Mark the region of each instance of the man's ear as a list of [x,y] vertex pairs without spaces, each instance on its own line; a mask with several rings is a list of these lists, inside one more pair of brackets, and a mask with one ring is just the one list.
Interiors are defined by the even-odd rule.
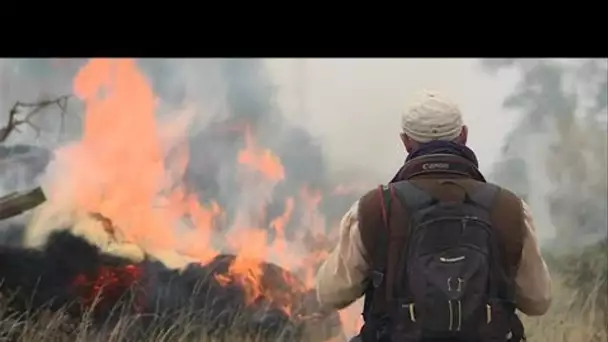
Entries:
[[465,125],[463,125],[461,130],[460,134],[457,139],[457,142],[463,145],[466,145],[468,138],[468,127]]
[[404,133],[401,133],[400,136],[402,142],[407,153],[410,153],[415,148],[416,144],[416,142]]

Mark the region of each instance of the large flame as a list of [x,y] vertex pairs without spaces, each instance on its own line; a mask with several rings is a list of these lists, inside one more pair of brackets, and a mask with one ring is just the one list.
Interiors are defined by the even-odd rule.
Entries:
[[[176,122],[160,122],[156,115],[157,99],[148,81],[132,59],[91,59],[74,78],[74,93],[87,105],[82,140],[56,151],[57,162],[61,169],[60,175],[53,180],[49,195],[49,202],[70,199],[70,209],[83,213],[94,213],[108,219],[120,240],[137,246],[148,253],[164,251],[174,251],[205,264],[217,255],[220,248],[230,248],[237,256],[226,274],[218,275],[217,279],[222,283],[238,282],[245,290],[248,302],[252,303],[261,298],[268,299],[286,312],[291,312],[292,296],[294,292],[303,292],[313,287],[315,269],[327,254],[330,247],[326,233],[326,223],[318,208],[322,198],[321,191],[304,187],[300,193],[286,199],[284,213],[274,218],[267,217],[266,207],[270,202],[274,187],[287,177],[281,161],[273,152],[258,145],[254,131],[247,125],[244,130],[245,146],[236,157],[241,168],[243,185],[248,189],[234,221],[234,226],[218,234],[218,222],[224,211],[217,203],[207,198],[206,204],[199,202],[198,197],[188,192],[182,181],[188,161],[188,149],[183,115]],[[295,285],[290,291],[275,293],[263,287],[261,260],[271,260],[303,277],[305,286],[301,288],[285,274],[286,280]],[[295,238],[299,243],[295,245],[286,238],[285,227],[292,220],[295,206],[303,206],[306,214]],[[354,315],[346,311],[342,313],[350,333],[358,328],[358,312]],[[126,278],[117,276],[115,271],[104,270],[99,276],[115,284]],[[92,283],[94,289],[100,286],[96,281],[82,278],[77,283]]]

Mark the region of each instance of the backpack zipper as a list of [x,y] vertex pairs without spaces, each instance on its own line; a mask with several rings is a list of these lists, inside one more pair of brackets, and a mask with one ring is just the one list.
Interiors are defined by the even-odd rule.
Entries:
[[412,229],[410,236],[413,238],[418,235],[419,231],[423,230],[427,226],[435,223],[441,221],[461,221],[461,226],[465,226],[467,221],[476,221],[480,223],[482,227],[490,233],[494,233],[491,228],[491,223],[481,219],[476,216],[444,216],[446,217],[437,218],[428,220],[423,223],[418,223],[417,229]]
[[401,306],[402,308],[406,308],[407,306],[408,310],[410,319],[412,322],[416,322],[415,309],[415,304],[413,303],[409,303],[411,304],[402,304]]
[[409,310],[410,318],[412,322],[416,322],[416,319],[414,309],[414,303],[410,303],[412,304],[409,304]]
[[[456,313],[458,317],[457,321],[457,325],[455,331],[459,331],[461,330],[462,322],[462,305],[460,300],[455,301],[457,304]],[[453,331],[454,319],[454,310],[452,300],[448,300],[449,316],[450,320],[449,321],[449,325],[448,329],[449,331]]]
[[461,232],[464,233],[466,226],[467,221],[483,221],[478,218],[480,217],[474,216],[463,216],[461,219],[461,228],[462,228]]
[[457,301],[458,305],[458,326],[456,330],[459,331],[461,330],[462,320],[462,308],[461,301],[459,300]]
[[458,256],[460,257],[448,258],[444,257],[440,257],[440,261],[446,263],[454,263],[460,261],[465,260],[466,257],[464,256]]
[[492,320],[492,309],[490,305],[488,304],[487,303],[486,308],[487,324],[490,324]]
[[452,301],[450,300],[448,300],[449,314],[449,325],[448,330],[451,331],[453,330],[453,312]]

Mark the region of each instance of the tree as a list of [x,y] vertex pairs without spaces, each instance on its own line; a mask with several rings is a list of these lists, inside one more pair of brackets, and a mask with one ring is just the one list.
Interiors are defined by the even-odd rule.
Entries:
[[[48,100],[32,103],[16,102],[9,112],[6,125],[0,129],[0,153],[0,164],[3,170],[2,185],[2,190],[23,190],[12,188],[23,184],[23,179],[16,179],[10,176],[16,176],[20,178],[26,177],[25,183],[30,183],[36,176],[42,172],[50,160],[50,150],[30,145],[4,145],[13,132],[19,132],[21,126],[26,125],[40,134],[40,128],[32,122],[35,117],[51,106],[56,106],[60,108],[63,117],[69,96],[63,96],[52,100]],[[46,199],[40,187],[36,187],[32,190],[13,192],[7,195],[2,194],[0,198],[0,220],[14,217],[43,203]],[[20,163],[17,161],[22,161],[22,167],[18,168]],[[25,114],[20,115],[25,108]],[[10,172],[12,167],[16,172]]]
[[[503,106],[508,109],[514,109],[523,113],[522,119],[510,133],[503,149],[503,159],[497,164],[503,166],[511,160],[518,158],[523,159],[525,165],[512,166],[510,170],[498,166],[497,178],[515,183],[515,188],[535,187],[527,177],[521,177],[523,168],[529,176],[531,168],[542,167],[554,187],[547,196],[552,221],[562,242],[585,242],[606,234],[608,222],[606,216],[608,201],[605,196],[607,189],[605,176],[607,145],[606,123],[608,116],[606,109],[607,60],[560,61],[554,60],[509,60],[483,60],[482,65],[486,70],[495,72],[503,68],[515,68],[521,73],[521,78],[512,94],[505,99]],[[532,144],[542,144],[536,157],[526,156],[525,151],[530,149]]]
[[[505,100],[504,107],[519,110],[524,114],[520,123],[508,135],[518,139],[508,141],[504,150],[504,158],[498,165],[498,176],[514,182],[521,178],[521,170],[514,171],[504,167],[512,158],[523,155],[532,146],[525,146],[540,134],[548,137],[540,150],[545,158],[538,160],[527,158],[525,167],[527,175],[535,167],[542,166],[545,174],[554,186],[546,198],[549,204],[549,215],[556,229],[556,238],[547,254],[547,261],[551,268],[559,273],[566,286],[574,290],[574,305],[586,312],[595,308],[599,314],[593,324],[597,324],[599,332],[608,330],[608,256],[606,247],[608,243],[608,190],[606,177],[608,148],[608,126],[607,98],[608,60],[590,59],[571,62],[517,60],[487,61],[481,62],[486,69],[495,71],[502,68],[513,67],[519,70],[522,77],[513,94]],[[521,144],[519,149],[508,148],[517,143]],[[535,187],[530,181],[527,186]]]

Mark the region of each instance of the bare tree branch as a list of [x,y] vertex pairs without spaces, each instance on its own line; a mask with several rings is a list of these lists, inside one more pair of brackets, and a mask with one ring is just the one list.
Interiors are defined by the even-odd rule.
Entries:
[[[15,131],[20,132],[19,126],[26,124],[36,132],[38,137],[40,134],[40,128],[31,122],[32,118],[36,115],[40,113],[45,109],[52,106],[56,106],[60,109],[61,121],[61,129],[63,129],[65,115],[67,111],[67,106],[68,100],[72,95],[64,95],[51,100],[46,100],[30,103],[17,101],[10,110],[7,124],[4,127],[0,128],[0,143],[6,141],[12,132]],[[24,115],[20,115],[23,109],[30,109]]]

